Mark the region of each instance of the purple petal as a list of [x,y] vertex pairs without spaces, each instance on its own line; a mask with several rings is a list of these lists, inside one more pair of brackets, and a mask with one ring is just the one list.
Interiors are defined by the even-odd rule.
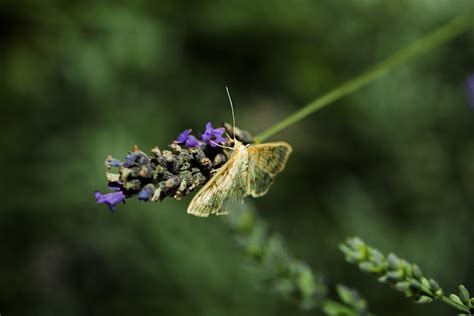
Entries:
[[202,135],[201,133],[201,140],[204,142],[209,143],[210,139],[211,140],[213,129],[212,123],[210,122],[208,122],[205,127],[205,131]]
[[130,167],[134,165],[137,157],[138,157],[138,154],[134,152],[130,152],[126,157],[125,162],[121,165],[125,167]]
[[108,184],[108,188],[112,191],[114,192],[121,191],[122,189],[122,188],[120,184],[121,183],[115,182],[111,182]]
[[214,137],[214,142],[219,144],[227,141],[227,139],[221,135],[217,134],[215,134]]
[[195,147],[199,146],[199,143],[197,139],[192,135],[190,135],[191,131],[191,129],[189,129],[182,132],[175,141],[175,142],[180,144],[184,144],[184,146],[188,148],[191,147]]
[[225,133],[225,128],[223,127],[219,128],[217,128],[213,130],[213,133],[223,135],[224,131]]
[[176,140],[177,143],[185,143],[191,132],[191,129],[186,129],[188,130],[185,130],[180,134]]
[[154,186],[152,185],[147,185],[139,192],[137,196],[139,200],[145,201],[149,201],[154,193]]
[[209,143],[210,140],[212,135],[211,133],[205,133],[201,134],[201,140],[206,143]]
[[214,129],[211,122],[207,122],[205,131],[201,136],[201,140],[206,143],[212,147],[216,147],[217,145],[215,144],[219,144],[226,141],[226,140],[223,136],[225,129],[224,127]]
[[201,140],[206,143],[209,142],[210,138],[211,140],[211,133],[203,133],[205,134],[201,134]]
[[122,166],[122,162],[121,164],[120,160],[116,159],[111,156],[108,156],[105,163],[108,167],[120,167]]
[[106,194],[103,194],[98,191],[95,191],[95,198],[97,203],[102,203],[107,204],[109,208],[112,212],[116,212],[115,206],[120,203],[124,201],[126,197],[122,191],[118,191]]
[[187,139],[185,143],[185,146],[189,148],[191,147],[195,147],[199,146],[199,141],[192,135],[190,135]]
[[205,128],[205,133],[209,133],[209,134],[213,132],[214,129],[211,122],[208,122],[208,124],[207,122],[205,126],[206,130]]

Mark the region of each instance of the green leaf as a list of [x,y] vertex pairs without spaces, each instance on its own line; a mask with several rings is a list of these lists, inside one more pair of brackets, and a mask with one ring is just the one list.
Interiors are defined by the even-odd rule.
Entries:
[[351,263],[356,263],[358,260],[359,254],[353,251],[353,249],[344,244],[340,244],[339,248],[345,255],[346,262],[347,261]]
[[370,262],[363,262],[359,264],[359,268],[363,271],[367,272],[372,273],[378,272],[379,268],[372,263]]
[[400,260],[395,254],[391,253],[387,256],[387,261],[389,265],[389,269],[394,270],[398,270],[400,267]]
[[384,263],[385,258],[383,254],[378,250],[377,249],[369,248],[369,259],[377,265],[380,266]]
[[404,270],[407,277],[411,278],[415,277],[413,275],[413,269],[412,265],[407,263],[404,259],[400,260],[400,265],[403,269]]
[[463,305],[464,305],[462,301],[459,297],[460,296],[458,296],[454,294],[450,294],[449,297],[452,301],[458,304]]
[[419,269],[418,265],[414,264],[412,266],[413,275],[416,279],[420,279],[424,276],[423,275],[420,268]]
[[458,288],[459,290],[459,296],[462,301],[465,305],[468,305],[470,300],[470,294],[466,287],[465,286],[461,284]]
[[336,288],[338,294],[342,302],[343,302],[348,305],[352,305],[354,300],[353,293],[348,287],[342,285],[338,285]]
[[418,304],[424,304],[432,302],[433,300],[432,298],[424,295],[422,295],[413,301]]
[[349,309],[341,304],[335,302],[329,301],[323,303],[322,309],[324,313],[328,316],[354,316],[354,313]]
[[442,289],[437,282],[433,279],[429,279],[430,287],[431,285],[431,290],[436,297],[439,298],[443,296],[443,291]]
[[421,282],[423,286],[424,287],[430,289],[431,289],[431,285],[427,278],[423,277],[421,280]]
[[433,279],[429,279],[431,289],[433,290],[431,291],[437,292],[441,289],[438,283]]
[[469,301],[469,306],[470,308],[474,308],[474,298],[471,298]]
[[403,279],[403,271],[397,270],[399,271],[391,271],[386,274],[387,279],[390,281],[397,281]]
[[414,291],[420,291],[421,287],[421,285],[418,281],[413,279],[414,280],[411,280],[410,284],[410,288]]
[[404,282],[400,282],[396,283],[395,288],[399,291],[403,292],[407,291],[410,287],[410,283],[405,281]]

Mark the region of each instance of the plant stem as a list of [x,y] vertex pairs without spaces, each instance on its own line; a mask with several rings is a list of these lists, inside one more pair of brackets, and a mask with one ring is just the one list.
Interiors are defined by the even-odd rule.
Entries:
[[[441,301],[460,311],[467,313],[469,315],[471,315],[470,310],[466,307],[452,300],[448,297],[443,295],[441,298]],[[432,292],[427,288],[425,286],[421,286],[422,289],[428,296],[432,296]]]
[[463,312],[467,314],[468,315],[472,315],[469,309],[468,308],[453,301],[448,297],[447,296],[443,296],[441,299],[443,302],[458,310]]
[[399,66],[426,53],[435,48],[445,43],[473,27],[474,22],[473,11],[466,14],[453,19],[424,37],[419,39],[361,74],[320,97],[293,114],[265,130],[254,138],[257,143],[261,142],[305,118],[314,112],[323,108],[343,97],[365,86],[393,70]]

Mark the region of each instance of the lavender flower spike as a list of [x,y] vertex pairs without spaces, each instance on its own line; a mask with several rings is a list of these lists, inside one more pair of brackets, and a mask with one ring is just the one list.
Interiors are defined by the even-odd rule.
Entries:
[[474,108],[474,74],[472,74],[468,76],[466,81],[466,85],[467,101],[469,105],[473,110]]
[[106,194],[103,194],[98,191],[95,191],[95,198],[97,203],[102,203],[107,204],[109,208],[112,212],[116,212],[115,206],[121,202],[124,202],[125,198],[126,198],[124,194],[121,190],[118,190],[118,191]]
[[175,142],[180,144],[184,144],[184,146],[188,148],[195,147],[199,146],[199,143],[197,139],[192,135],[190,135],[191,131],[191,129],[187,129],[182,132],[175,141]]
[[216,147],[217,145],[215,144],[219,144],[225,142],[226,142],[226,138],[222,136],[225,131],[225,128],[218,128],[214,129],[211,122],[206,123],[206,128],[205,133],[201,134],[201,140],[206,143],[212,147]]

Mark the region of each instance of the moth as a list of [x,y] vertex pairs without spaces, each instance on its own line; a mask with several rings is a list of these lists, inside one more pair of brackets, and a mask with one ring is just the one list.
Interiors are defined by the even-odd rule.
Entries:
[[[283,170],[292,151],[292,147],[287,142],[275,142],[252,145],[245,145],[236,139],[234,134],[232,153],[229,159],[193,198],[188,207],[187,213],[201,217],[206,217],[210,215],[224,215],[228,213],[225,208],[228,201],[233,199],[242,201],[245,196],[259,197],[265,195],[274,181],[276,175]],[[233,114],[233,108],[228,89],[227,91],[232,109]]]

